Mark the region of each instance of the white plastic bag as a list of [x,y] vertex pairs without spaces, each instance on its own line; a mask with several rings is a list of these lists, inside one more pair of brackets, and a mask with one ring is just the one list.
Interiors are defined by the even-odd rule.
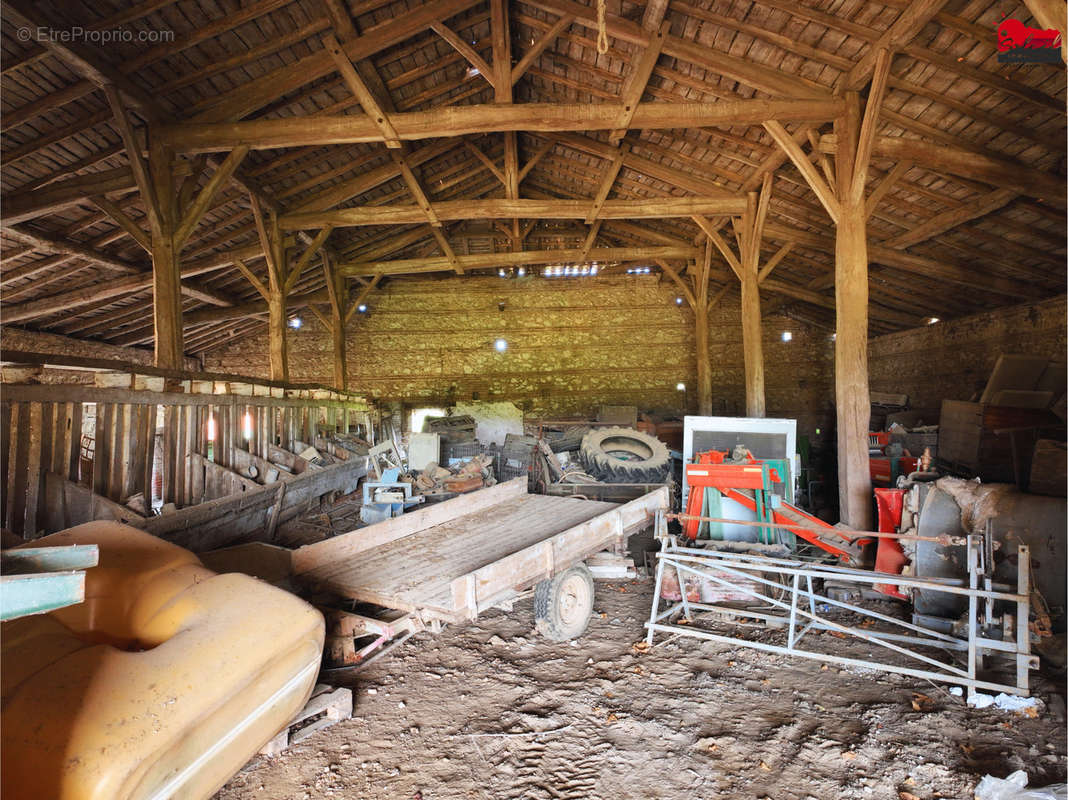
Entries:
[[1006,779],[1000,779],[987,774],[977,786],[975,792],[975,800],[1068,800],[1068,784],[1057,784],[1041,788],[1027,789],[1028,777],[1025,771],[1020,770],[1010,774]]

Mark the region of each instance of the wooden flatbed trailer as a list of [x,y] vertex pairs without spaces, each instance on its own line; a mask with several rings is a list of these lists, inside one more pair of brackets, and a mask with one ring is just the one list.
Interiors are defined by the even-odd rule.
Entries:
[[[584,630],[592,604],[592,581],[582,562],[595,553],[609,548],[624,549],[629,536],[653,524],[657,510],[669,510],[670,496],[666,486],[623,504],[528,494],[526,477],[519,478],[427,507],[296,550],[292,558],[293,578],[314,592],[394,610],[394,615],[365,616],[339,611],[329,612],[329,655],[334,663],[356,665],[392,641],[429,627],[437,631],[442,623],[469,621],[488,608],[504,604],[534,586],[541,630],[556,639],[573,630]],[[360,649],[352,643],[364,636],[375,639]]]

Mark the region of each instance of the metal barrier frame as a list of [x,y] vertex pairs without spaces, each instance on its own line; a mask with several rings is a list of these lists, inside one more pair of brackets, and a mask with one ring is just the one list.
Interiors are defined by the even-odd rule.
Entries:
[[[1029,550],[1024,544],[1019,547],[1017,592],[1013,593],[992,590],[992,566],[982,536],[968,535],[968,577],[966,587],[950,579],[918,578],[752,554],[682,547],[659,520],[657,527],[661,542],[652,607],[645,640],[651,646],[657,633],[698,638],[841,665],[866,668],[965,686],[970,698],[978,689],[1027,696],[1029,688],[1029,669],[1038,668],[1037,657],[1031,655],[1029,626],[1030,600]],[[865,585],[890,582],[900,586],[961,595],[968,598],[967,637],[963,638],[927,628],[815,592],[813,582],[821,579]],[[762,620],[768,628],[785,628],[785,646],[714,633],[691,625],[670,624],[670,620],[681,615],[692,622],[694,612],[710,612],[736,619]],[[922,664],[926,669],[842,656],[818,650],[820,637],[807,636],[812,630],[835,632],[883,648]],[[695,575],[748,596],[782,613],[704,604],[688,600],[684,576]],[[980,620],[991,618],[995,601],[1015,602],[1014,639],[998,640],[981,635]],[[1016,660],[1016,685],[998,683],[978,678],[982,657],[996,653]],[[884,630],[845,625],[822,616],[817,608],[822,604],[863,615],[869,624],[882,623]],[[680,589],[681,601],[663,601],[660,596],[665,568],[674,570]],[[917,649],[930,648],[966,653],[966,669]]]

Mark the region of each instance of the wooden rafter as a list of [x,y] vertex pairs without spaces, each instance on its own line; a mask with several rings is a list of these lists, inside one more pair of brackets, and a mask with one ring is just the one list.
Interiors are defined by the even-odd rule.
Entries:
[[541,34],[510,72],[510,82],[513,87],[537,59],[570,25],[574,20],[573,16],[564,14],[550,28]]
[[323,37],[324,46],[330,54],[334,63],[352,94],[356,97],[367,116],[380,132],[387,147],[392,148],[399,148],[401,143],[387,113],[380,105],[332,33],[326,32]]

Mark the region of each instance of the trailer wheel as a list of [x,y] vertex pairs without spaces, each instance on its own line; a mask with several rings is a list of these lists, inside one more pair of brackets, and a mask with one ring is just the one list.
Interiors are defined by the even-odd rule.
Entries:
[[534,610],[537,631],[552,641],[566,641],[581,636],[586,629],[593,609],[594,585],[592,575],[584,564],[577,564],[549,579],[541,581],[535,588]]

